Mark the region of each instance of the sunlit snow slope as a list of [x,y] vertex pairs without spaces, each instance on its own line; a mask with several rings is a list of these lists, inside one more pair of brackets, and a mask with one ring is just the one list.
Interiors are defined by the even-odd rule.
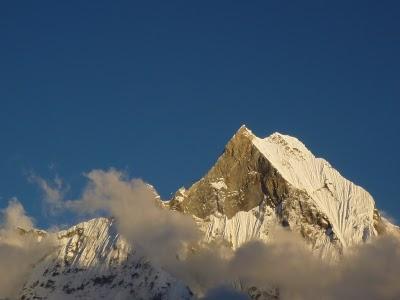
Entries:
[[327,162],[321,158],[317,158],[296,138],[276,133],[265,139],[254,137],[251,141],[287,181],[294,187],[300,190],[304,190],[308,194],[318,210],[326,215],[332,226],[336,235],[344,246],[350,246],[358,243],[363,239],[367,239],[370,235],[374,235],[373,218],[375,204],[373,199],[367,191],[346,179]]

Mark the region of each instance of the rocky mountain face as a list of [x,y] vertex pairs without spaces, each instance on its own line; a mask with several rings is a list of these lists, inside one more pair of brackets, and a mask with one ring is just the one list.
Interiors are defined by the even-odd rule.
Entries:
[[[276,133],[264,139],[259,138],[243,125],[229,142],[216,163],[206,175],[188,189],[180,188],[171,200],[163,203],[163,207],[193,216],[204,233],[204,240],[208,242],[218,239],[226,240],[234,249],[252,239],[273,240],[272,228],[278,225],[299,233],[316,254],[327,259],[336,259],[349,247],[366,241],[374,236],[398,229],[380,215],[370,194],[362,188],[347,180],[326,161],[316,157],[298,140],[292,137]],[[34,268],[20,295],[21,299],[183,299],[189,299],[195,297],[186,285],[138,254],[116,231],[111,219],[100,218],[79,224],[69,229],[58,233],[58,246],[50,251]],[[254,288],[247,291],[255,298],[260,297],[260,291]],[[278,298],[278,291],[264,294],[264,298]]]

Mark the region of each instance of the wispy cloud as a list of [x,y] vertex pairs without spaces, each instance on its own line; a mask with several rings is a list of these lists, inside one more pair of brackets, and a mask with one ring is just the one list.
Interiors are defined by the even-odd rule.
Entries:
[[46,204],[46,208],[50,213],[54,214],[64,209],[64,203],[63,201],[66,193],[69,189],[69,186],[65,184],[61,178],[57,175],[51,180],[47,180],[36,174],[31,171],[28,177],[29,182],[39,185],[37,186],[42,190],[43,194],[43,198]]

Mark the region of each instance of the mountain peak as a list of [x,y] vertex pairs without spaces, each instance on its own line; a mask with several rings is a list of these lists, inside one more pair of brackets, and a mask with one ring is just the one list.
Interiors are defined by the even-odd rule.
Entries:
[[[171,201],[171,208],[205,219],[220,215],[232,220],[247,213],[260,215],[255,210],[268,208],[270,214],[257,221],[263,223],[276,222],[300,232],[314,243],[322,243],[317,248],[330,252],[333,246],[339,253],[346,248],[377,234],[374,218],[375,202],[368,192],[346,179],[325,160],[314,156],[301,141],[294,137],[276,132],[265,138],[259,138],[243,124],[227,145],[224,152],[206,175],[188,189],[184,194]],[[231,243],[238,245],[239,240],[232,239]],[[260,231],[254,232],[248,230],[257,236],[261,235]]]
[[236,132],[234,136],[234,137],[239,136],[252,136],[254,135],[250,129],[249,129],[244,123]]

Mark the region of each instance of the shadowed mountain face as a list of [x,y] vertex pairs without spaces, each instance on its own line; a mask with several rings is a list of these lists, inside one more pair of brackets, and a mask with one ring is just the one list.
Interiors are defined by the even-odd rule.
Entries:
[[286,198],[289,191],[288,184],[277,171],[252,143],[252,135],[245,127],[241,127],[236,134],[227,145],[223,154],[218,160],[214,167],[208,172],[206,176],[196,183],[187,191],[180,190],[170,203],[171,208],[202,218],[209,216],[217,212],[225,215],[230,218],[240,211],[248,211],[259,205],[264,199],[273,207],[277,206]]
[[[267,242],[274,238],[272,229],[277,226],[299,233],[313,252],[317,255],[328,260],[336,260],[350,247],[397,228],[381,217],[375,207],[374,201],[367,191],[347,180],[326,161],[316,157],[297,139],[277,133],[263,139],[257,137],[243,125],[228,143],[223,153],[208,173],[188,189],[180,188],[169,202],[162,202],[162,207],[192,216],[204,234],[203,241],[210,242],[223,239],[234,249],[255,238]],[[43,254],[43,259],[35,265],[20,295],[20,299],[77,299],[190,299],[195,297],[186,283],[174,277],[142,255],[122,237],[118,233],[111,219],[99,218],[78,225],[57,234],[57,246]],[[279,299],[279,291],[273,287],[266,293],[255,287],[240,287],[255,299]]]

